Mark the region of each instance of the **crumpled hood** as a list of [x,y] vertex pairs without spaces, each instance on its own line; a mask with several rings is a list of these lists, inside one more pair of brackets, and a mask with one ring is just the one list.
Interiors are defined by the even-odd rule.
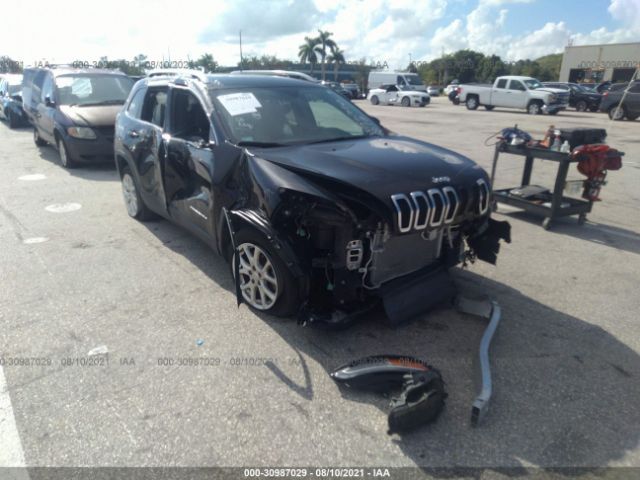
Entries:
[[117,113],[122,109],[122,105],[117,105],[85,106],[87,107],[62,105],[58,108],[75,124],[79,126],[98,127],[114,126]]
[[470,159],[449,150],[406,137],[398,136],[374,137],[357,140],[264,149],[250,148],[252,152],[259,157],[301,174],[309,174],[326,178],[338,184],[350,185],[375,196],[390,206],[390,196],[399,193],[408,193],[418,190],[424,191],[436,185],[440,187],[461,183],[470,184],[481,178],[486,178],[486,173]]

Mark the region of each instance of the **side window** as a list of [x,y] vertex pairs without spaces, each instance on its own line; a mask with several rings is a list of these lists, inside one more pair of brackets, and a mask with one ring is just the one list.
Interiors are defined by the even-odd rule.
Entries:
[[512,90],[526,91],[526,89],[524,85],[519,81],[517,80],[511,80],[510,83],[509,88]]
[[209,138],[210,123],[205,111],[197,97],[191,91],[179,89],[173,89],[171,97],[171,112],[170,125],[171,133],[176,137],[189,141],[208,140]]
[[496,87],[496,88],[505,89],[507,84],[507,79],[500,79],[497,84]]
[[46,76],[48,76],[47,71],[39,71],[35,76],[32,87],[32,101],[40,102],[44,99],[41,95],[42,87]]
[[398,88],[394,85],[392,85],[388,87],[387,92],[397,92],[398,90]]
[[404,78],[403,76],[397,76],[396,83],[398,85],[406,85],[407,83]]
[[128,106],[127,111],[128,115],[134,118],[139,119],[141,115],[146,89],[142,88],[136,92]]
[[166,107],[167,93],[167,89],[149,89],[144,100],[142,108],[142,112],[140,116],[141,120],[154,124],[162,128],[164,124],[165,111]]
[[41,93],[43,102],[48,96],[51,100],[54,100],[53,89],[53,81],[50,75],[47,75],[44,81],[42,88],[42,93]]

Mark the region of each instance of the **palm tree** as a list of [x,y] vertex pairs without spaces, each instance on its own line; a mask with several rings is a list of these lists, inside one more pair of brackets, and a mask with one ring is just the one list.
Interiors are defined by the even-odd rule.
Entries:
[[331,54],[327,58],[328,63],[333,63],[334,69],[334,81],[337,81],[338,75],[339,65],[346,62],[344,55],[344,51],[340,49],[340,48],[336,46],[332,50]]
[[337,44],[330,38],[333,34],[327,31],[318,30],[319,35],[316,40],[317,44],[317,50],[321,57],[321,62],[322,80],[325,80],[325,60],[327,56],[327,48],[332,49],[332,50],[337,47]]
[[310,73],[312,73],[314,65],[317,64],[317,52],[316,48],[318,44],[316,38],[305,37],[305,43],[299,46],[299,58],[302,64],[310,63]]

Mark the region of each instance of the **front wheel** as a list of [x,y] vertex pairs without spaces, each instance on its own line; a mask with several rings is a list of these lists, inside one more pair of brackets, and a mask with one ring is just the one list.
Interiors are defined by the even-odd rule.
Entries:
[[577,112],[583,112],[587,110],[588,106],[586,101],[582,100],[581,100],[577,102],[575,107]]
[[402,106],[406,107],[410,107],[411,102],[409,97],[404,97],[401,102]]
[[532,102],[528,105],[527,110],[527,112],[532,115],[536,115],[541,113],[541,107],[540,103],[536,102]]
[[276,316],[285,317],[290,316],[298,310],[300,303],[300,288],[289,269],[269,242],[263,235],[247,227],[237,232],[234,239],[238,252],[232,252],[230,260],[232,274],[235,280],[235,271],[234,267],[235,255],[238,254],[238,270],[240,291],[244,302],[253,309]]
[[67,169],[72,169],[77,166],[74,160],[70,156],[66,146],[63,139],[57,139],[57,146],[62,166]]

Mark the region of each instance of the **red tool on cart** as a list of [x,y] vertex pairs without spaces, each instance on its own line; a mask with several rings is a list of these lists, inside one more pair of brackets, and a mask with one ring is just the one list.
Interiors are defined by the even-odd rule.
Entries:
[[609,170],[619,170],[622,166],[622,156],[619,151],[605,144],[589,144],[576,147],[571,154],[572,158],[578,161],[577,170],[588,178],[584,182],[584,186],[582,197],[591,201],[600,201],[599,195],[602,186],[606,184],[605,178]]

